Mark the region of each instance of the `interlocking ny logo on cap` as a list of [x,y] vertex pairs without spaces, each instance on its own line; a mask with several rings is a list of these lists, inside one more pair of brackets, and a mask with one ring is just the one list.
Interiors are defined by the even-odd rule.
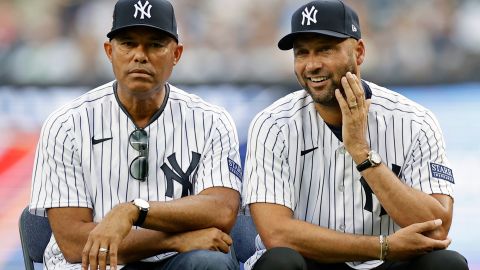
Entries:
[[308,7],[305,7],[305,9],[302,13],[302,25],[305,25],[305,18],[307,21],[307,25],[310,25],[310,22],[317,23],[316,15],[317,15],[318,10],[316,10],[315,6],[312,6],[310,10],[308,10]]
[[[142,5],[141,0],[139,0],[138,3],[135,4],[135,11],[134,18],[137,18],[138,12],[142,13],[140,19],[144,19],[144,16],[146,16],[149,18],[151,18],[150,9],[151,11],[152,6],[149,2],[148,0],[147,0],[143,6]],[[148,6],[148,10],[146,12],[145,10]]]

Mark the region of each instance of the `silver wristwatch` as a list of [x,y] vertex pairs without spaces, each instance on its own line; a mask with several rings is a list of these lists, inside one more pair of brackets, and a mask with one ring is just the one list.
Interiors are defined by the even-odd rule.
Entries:
[[368,153],[368,157],[366,160],[361,163],[357,165],[357,170],[360,172],[368,168],[378,166],[382,161],[381,157],[378,153],[373,150],[372,150]]

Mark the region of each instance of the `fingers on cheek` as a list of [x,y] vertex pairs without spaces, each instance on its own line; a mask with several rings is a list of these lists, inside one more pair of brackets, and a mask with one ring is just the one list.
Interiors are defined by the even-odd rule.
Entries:
[[350,86],[346,78],[347,77],[342,77],[341,82],[342,85],[345,91],[345,93],[347,93],[347,89],[351,87]]
[[343,100],[343,97],[339,89],[336,89],[335,91],[335,95],[338,101],[339,100]]
[[347,75],[348,80],[351,85],[354,86],[358,86],[358,80],[355,74],[354,74],[351,73]]
[[335,95],[337,99],[339,105],[343,112],[343,109],[346,109],[347,105],[346,104],[345,98],[342,95],[339,89],[336,89],[335,91]]
[[351,86],[352,91],[355,95],[357,97],[361,99],[363,96],[364,92],[359,80],[356,75],[351,73],[347,73],[347,77],[349,85],[350,86]]

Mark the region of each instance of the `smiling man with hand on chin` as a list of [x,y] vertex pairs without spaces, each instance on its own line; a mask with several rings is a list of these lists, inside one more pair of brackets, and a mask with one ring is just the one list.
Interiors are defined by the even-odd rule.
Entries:
[[366,43],[361,37],[359,20],[355,11],[339,0],[319,0],[302,5],[292,14],[291,31],[278,42],[280,50],[293,50],[295,76],[303,89],[292,93],[278,100],[258,114],[250,124],[243,192],[244,204],[249,206],[259,235],[256,240],[257,251],[245,264],[246,269],[260,270],[372,269],[412,270],[469,269],[465,258],[457,252],[445,249],[451,244],[448,234],[452,220],[454,177],[447,158],[442,134],[436,118],[429,110],[388,89],[362,79],[360,68],[366,57]]

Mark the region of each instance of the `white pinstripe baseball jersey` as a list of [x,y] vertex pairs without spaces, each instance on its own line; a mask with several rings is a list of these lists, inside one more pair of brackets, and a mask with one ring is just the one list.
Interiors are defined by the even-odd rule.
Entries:
[[[245,205],[258,202],[274,203],[288,207],[294,212],[294,218],[327,228],[341,232],[364,235],[391,234],[400,228],[386,213],[357,169],[355,164],[342,143],[317,113],[312,99],[306,91],[300,90],[282,98],[258,114],[250,124],[247,155],[245,169],[243,193]],[[381,155],[383,162],[399,176],[400,181],[413,188],[429,194],[438,193],[452,196],[453,188],[453,175],[446,157],[444,141],[439,125],[431,112],[397,93],[368,82],[362,82],[367,94],[371,93],[371,104],[368,115],[367,139],[370,147]],[[350,267],[358,269],[370,269],[381,264],[380,260],[365,262],[347,262]],[[266,249],[260,241],[257,245],[257,252],[245,263],[246,269],[250,268]]]
[[[42,129],[37,149],[32,180],[30,211],[38,215],[45,215],[45,209],[56,207],[85,207],[94,209],[94,222],[98,222],[117,204],[139,198],[151,201],[167,201],[177,199],[189,194],[197,194],[206,188],[218,186],[231,188],[240,191],[241,185],[241,174],[238,138],[234,124],[230,116],[224,109],[207,103],[195,95],[189,94],[171,85],[166,85],[166,100],[144,129],[149,136],[149,148],[148,153],[149,171],[147,180],[143,182],[135,179],[129,173],[130,164],[140,153],[129,144],[129,136],[136,128],[125,109],[119,104],[115,89],[117,84],[112,82],[92,90],[54,112],[47,119]],[[79,264],[67,264],[53,236],[45,252],[44,265],[50,269],[81,269]],[[169,253],[150,258],[159,260],[174,253]]]

